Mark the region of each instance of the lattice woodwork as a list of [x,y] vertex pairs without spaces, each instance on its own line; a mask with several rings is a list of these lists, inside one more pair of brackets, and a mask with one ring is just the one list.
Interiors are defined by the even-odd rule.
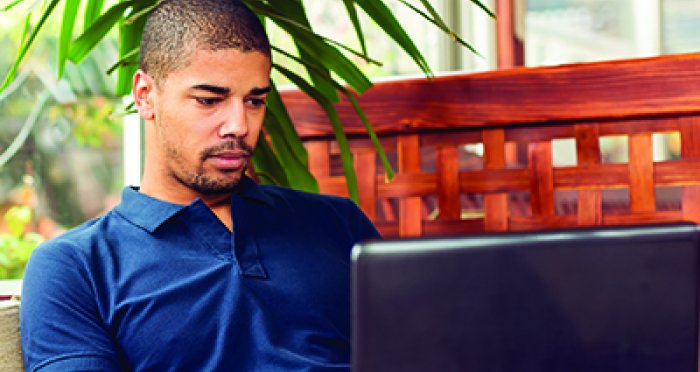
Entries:
[[[398,171],[395,179],[388,183],[375,151],[348,103],[342,100],[337,106],[349,134],[359,180],[360,206],[376,224],[384,236],[427,236],[486,231],[526,230],[587,225],[613,225],[686,220],[700,223],[700,76],[700,55],[680,56],[532,69],[521,69],[480,74],[439,77],[431,81],[413,79],[378,83],[361,97],[360,101],[378,132],[384,149]],[[297,92],[282,93],[309,152],[309,167],[319,181],[322,192],[343,195],[347,192],[331,130],[318,106]],[[654,134],[671,133],[680,138],[680,151],[676,159],[654,162]],[[601,151],[601,137],[620,136],[628,144],[627,162],[608,162]],[[564,138],[574,142],[575,164],[556,165],[553,143]]]

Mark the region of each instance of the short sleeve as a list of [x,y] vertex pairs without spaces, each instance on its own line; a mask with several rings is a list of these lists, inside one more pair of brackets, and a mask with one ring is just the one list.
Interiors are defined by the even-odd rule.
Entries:
[[121,371],[117,350],[100,317],[96,300],[85,265],[77,258],[77,249],[67,242],[49,241],[36,249],[30,258],[23,280],[22,301],[20,313],[20,324],[24,362],[26,371]]

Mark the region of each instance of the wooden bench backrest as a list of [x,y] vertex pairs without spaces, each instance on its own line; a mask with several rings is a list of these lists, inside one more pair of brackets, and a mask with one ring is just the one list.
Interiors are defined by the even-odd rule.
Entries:
[[[358,173],[361,207],[376,224],[384,236],[425,236],[485,231],[526,230],[584,225],[612,225],[685,220],[700,222],[700,54],[645,59],[444,76],[433,79],[407,79],[378,83],[359,98],[361,105],[380,136],[383,147],[396,166],[397,177],[388,184],[363,126],[346,100],[341,100],[337,107],[349,135]],[[297,91],[286,91],[282,96],[309,152],[309,168],[319,181],[322,192],[347,196],[344,178],[337,170],[337,150],[330,127],[321,107]],[[653,134],[669,133],[680,138],[680,153],[677,159],[655,162],[653,158]],[[629,160],[624,163],[609,163],[601,155],[600,138],[616,136],[627,143]],[[563,139],[575,142],[576,163],[556,167],[553,162],[552,143]],[[658,200],[659,189],[677,195],[677,203]],[[484,149],[473,154],[464,148]]]

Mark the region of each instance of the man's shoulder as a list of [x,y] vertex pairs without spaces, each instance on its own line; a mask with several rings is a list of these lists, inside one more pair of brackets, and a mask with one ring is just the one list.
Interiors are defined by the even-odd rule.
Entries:
[[308,192],[279,186],[269,185],[259,185],[260,190],[268,197],[275,206],[284,205],[302,205],[306,208],[344,208],[355,208],[355,204],[350,198],[334,195],[324,194]]
[[287,209],[280,215],[290,218],[294,218],[308,225],[329,227],[328,231],[348,231],[357,240],[376,238],[380,236],[374,225],[354,201],[346,197],[324,194],[311,193],[277,186],[261,185],[260,189],[271,201],[276,209]]
[[83,253],[88,253],[97,242],[105,240],[109,236],[110,232],[109,226],[113,225],[115,218],[122,220],[112,210],[104,215],[88,220],[56,237],[44,242],[35,249],[35,253],[42,254],[55,255],[59,254],[64,255],[73,255]]

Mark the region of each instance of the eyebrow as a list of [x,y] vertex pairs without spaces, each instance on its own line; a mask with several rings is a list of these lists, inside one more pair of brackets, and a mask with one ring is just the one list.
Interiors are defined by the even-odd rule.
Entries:
[[255,95],[262,95],[267,93],[270,92],[271,88],[271,86],[266,86],[268,87],[256,88],[251,89],[250,94]]
[[199,84],[191,87],[190,89],[207,91],[213,93],[222,95],[226,95],[230,93],[230,89],[225,87],[218,86],[206,84]]
[[[190,89],[207,91],[213,93],[222,95],[226,95],[230,93],[230,89],[225,87],[218,86],[206,84],[199,84],[191,87]],[[250,94],[255,95],[262,95],[267,93],[271,91],[271,86],[265,86],[267,87],[257,88],[257,87],[250,90]]]

